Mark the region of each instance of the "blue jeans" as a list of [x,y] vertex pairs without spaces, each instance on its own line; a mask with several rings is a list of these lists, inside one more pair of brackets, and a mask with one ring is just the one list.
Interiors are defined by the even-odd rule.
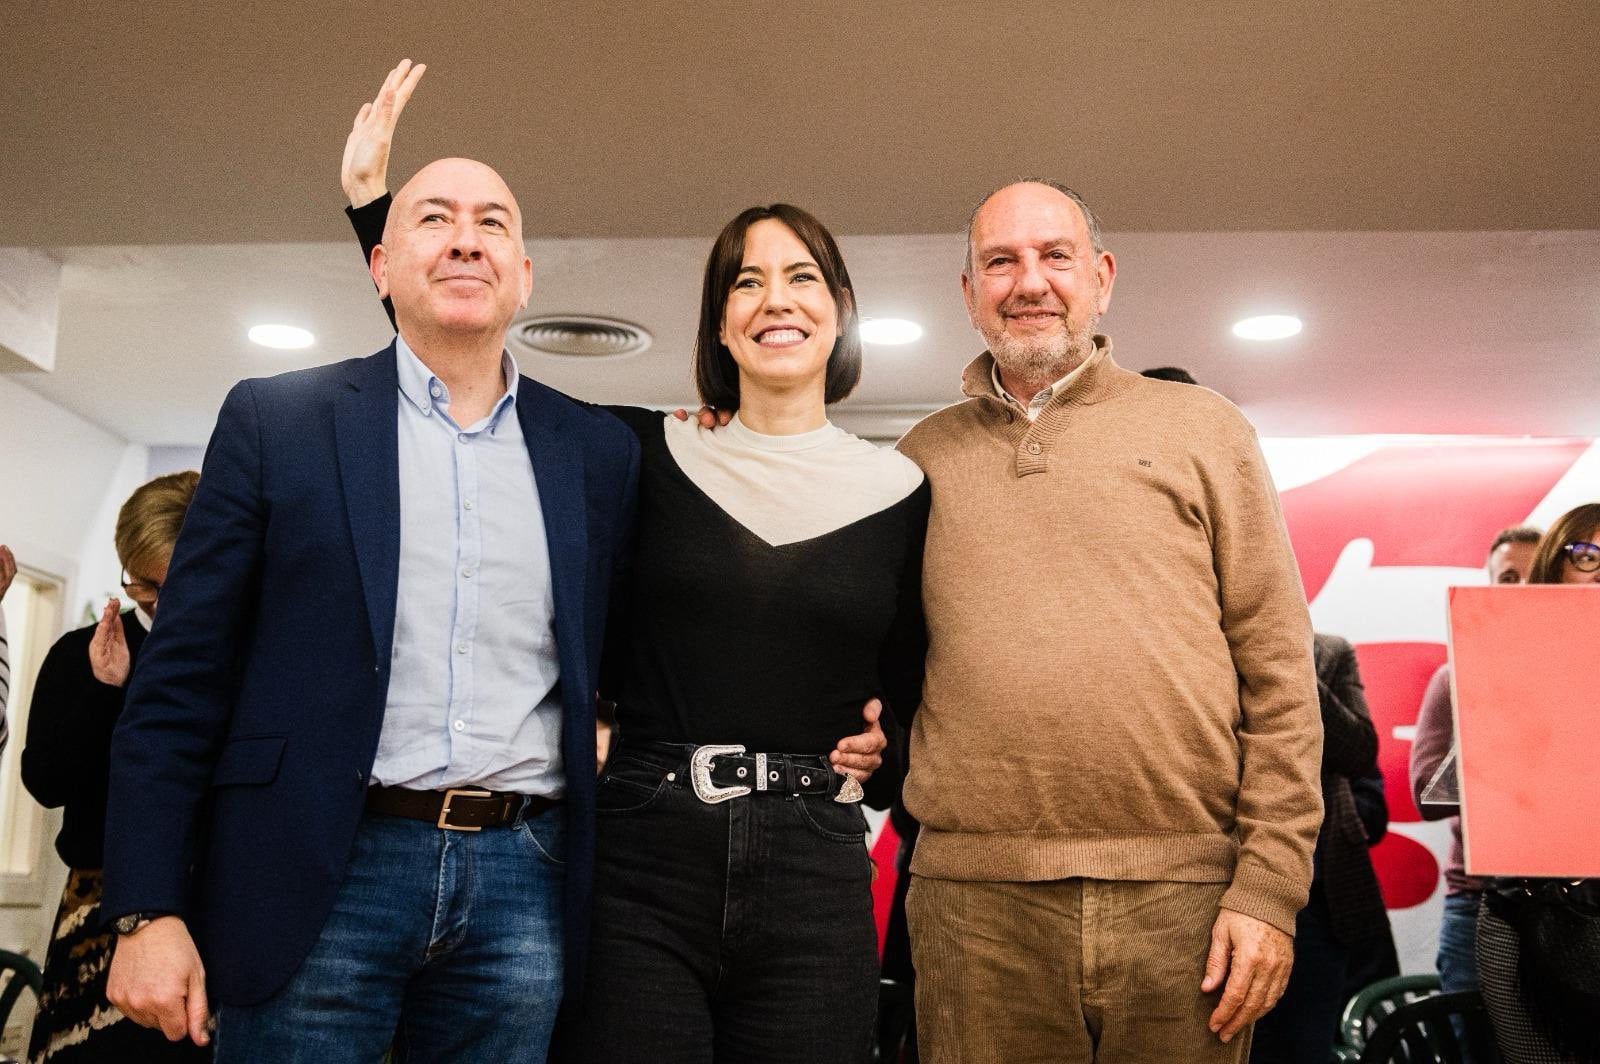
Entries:
[[1440,928],[1436,964],[1444,992],[1479,989],[1475,950],[1478,912],[1481,895],[1476,892],[1446,895]]
[[[1477,925],[1481,893],[1471,892],[1446,895],[1441,921],[1436,965],[1443,993],[1480,989],[1476,956]],[[1462,1018],[1453,1016],[1451,1020],[1459,1039],[1463,1041],[1463,1064],[1473,1064],[1470,1048],[1465,1045],[1466,1030]]]
[[367,814],[360,824],[347,871],[322,932],[307,959],[283,988],[261,1004],[220,1008],[216,1041],[216,1064],[326,1064],[331,1061],[378,1064],[392,1043],[397,1064],[456,1061],[543,1062],[562,991],[562,908],[564,812],[559,805],[536,818],[478,832],[446,831],[420,821]]

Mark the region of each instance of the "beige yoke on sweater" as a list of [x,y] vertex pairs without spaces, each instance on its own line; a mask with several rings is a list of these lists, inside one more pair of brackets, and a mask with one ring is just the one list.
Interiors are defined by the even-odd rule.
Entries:
[[922,705],[913,723],[905,805],[923,825],[912,871],[931,878],[1011,882],[1066,878],[1231,883],[1220,904],[1293,933],[1295,914],[1306,902],[1319,824],[1321,735],[1308,613],[1298,572],[1253,428],[1230,403],[1203,387],[1146,379],[1116,365],[1103,336],[1089,366],[1031,422],[993,395],[991,355],[981,355],[963,375],[968,401],[926,417],[898,445],[931,481],[932,507],[924,563],[924,601],[930,641]]

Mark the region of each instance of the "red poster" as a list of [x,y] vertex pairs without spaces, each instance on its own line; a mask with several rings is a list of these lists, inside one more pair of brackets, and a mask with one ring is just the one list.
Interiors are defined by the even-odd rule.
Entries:
[[1600,629],[1600,590],[1588,587],[1534,586],[1526,587],[1457,587],[1450,590],[1450,629],[1466,866],[1471,875],[1600,878],[1600,675],[1593,667],[1594,636]]

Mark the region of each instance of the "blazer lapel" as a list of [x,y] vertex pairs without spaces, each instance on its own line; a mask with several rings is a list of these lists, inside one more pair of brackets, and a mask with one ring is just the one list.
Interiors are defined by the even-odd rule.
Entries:
[[[578,652],[584,646],[585,586],[587,539],[587,517],[584,488],[584,471],[577,445],[567,432],[561,431],[564,412],[540,384],[524,376],[520,382],[516,410],[534,471],[546,533],[551,570],[558,648]],[[564,673],[570,662],[563,662]]]
[[335,424],[339,466],[349,524],[378,665],[386,665],[391,658],[400,553],[400,507],[398,441],[398,380],[394,344],[382,352],[356,363],[336,403]]

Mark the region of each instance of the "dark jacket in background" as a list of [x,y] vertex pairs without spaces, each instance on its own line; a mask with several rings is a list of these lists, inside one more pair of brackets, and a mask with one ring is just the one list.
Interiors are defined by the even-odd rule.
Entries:
[[1324,735],[1324,749],[1321,778],[1325,817],[1317,848],[1317,873],[1327,904],[1333,930],[1341,942],[1352,947],[1391,937],[1386,909],[1367,847],[1377,839],[1368,837],[1350,782],[1377,773],[1378,738],[1366,701],[1353,645],[1341,637],[1319,633],[1314,636],[1314,654]]
[[[55,843],[57,853],[71,869],[98,869],[102,867],[112,733],[123,708],[126,689],[107,685],[94,678],[87,652],[96,628],[95,624],[66,633],[53,645],[42,664],[33,692],[20,770],[25,788],[44,808],[64,808],[63,825]],[[136,663],[147,633],[133,611],[121,615],[131,666]]]

